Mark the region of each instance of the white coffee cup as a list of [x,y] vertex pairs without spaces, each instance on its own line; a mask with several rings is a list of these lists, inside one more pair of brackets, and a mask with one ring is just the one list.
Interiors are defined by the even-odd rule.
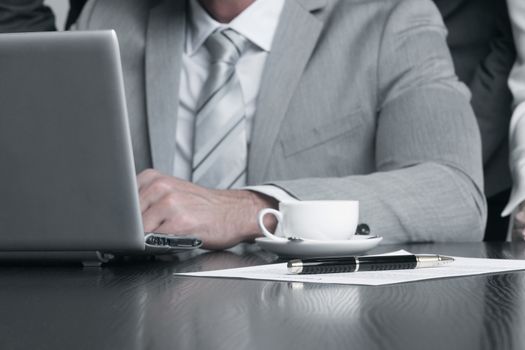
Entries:
[[349,238],[355,234],[359,217],[359,201],[337,201],[307,201],[285,202],[279,203],[279,210],[269,208],[261,210],[258,215],[258,223],[261,231],[267,238],[278,240],[283,240],[269,232],[264,223],[265,216],[269,214],[275,216],[278,222],[280,229],[280,234],[287,238],[293,237],[305,239],[322,240],[344,240]]

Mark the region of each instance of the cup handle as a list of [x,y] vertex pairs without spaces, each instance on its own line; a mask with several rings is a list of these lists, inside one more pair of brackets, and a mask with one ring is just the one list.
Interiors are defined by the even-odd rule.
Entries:
[[258,215],[258,224],[261,231],[266,237],[275,240],[281,239],[277,237],[266,228],[264,224],[264,217],[269,214],[275,216],[279,224],[282,220],[282,213],[277,210],[271,208],[268,208],[261,210]]

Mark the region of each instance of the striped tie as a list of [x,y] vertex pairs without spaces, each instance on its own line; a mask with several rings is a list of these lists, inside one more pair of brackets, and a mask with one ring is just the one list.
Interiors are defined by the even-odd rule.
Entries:
[[210,54],[212,63],[209,76],[203,87],[197,106],[194,134],[194,147],[192,181],[202,186],[220,189],[236,188],[246,185],[247,148],[246,121],[244,103],[241,87],[235,71],[235,65],[248,46],[248,40],[231,29],[216,31],[206,40],[205,45]]

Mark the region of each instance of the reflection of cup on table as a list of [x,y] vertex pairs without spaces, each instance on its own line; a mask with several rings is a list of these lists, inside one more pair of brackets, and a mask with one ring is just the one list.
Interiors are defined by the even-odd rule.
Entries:
[[264,218],[267,214],[275,216],[281,229],[282,235],[287,238],[293,237],[297,238],[319,240],[343,240],[348,239],[355,234],[359,217],[359,201],[298,201],[296,202],[283,202],[279,203],[279,210],[268,208],[260,211],[258,217],[258,223],[262,233],[267,237],[271,239],[278,239],[274,234],[268,231],[264,224]]

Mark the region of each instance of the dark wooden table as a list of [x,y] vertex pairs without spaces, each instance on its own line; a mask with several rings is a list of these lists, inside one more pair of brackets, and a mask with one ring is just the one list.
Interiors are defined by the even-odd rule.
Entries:
[[[0,266],[0,349],[228,349],[321,349],[525,349],[525,272],[437,280],[378,287],[300,284],[272,282],[180,277],[173,277],[174,272],[205,270],[255,265],[275,261],[275,256],[248,245],[237,248],[237,252],[197,253],[173,259],[115,264],[101,269],[72,266]],[[525,259],[525,244],[476,244],[423,244],[379,247],[375,252],[404,248],[417,253],[440,253],[460,256]]]

